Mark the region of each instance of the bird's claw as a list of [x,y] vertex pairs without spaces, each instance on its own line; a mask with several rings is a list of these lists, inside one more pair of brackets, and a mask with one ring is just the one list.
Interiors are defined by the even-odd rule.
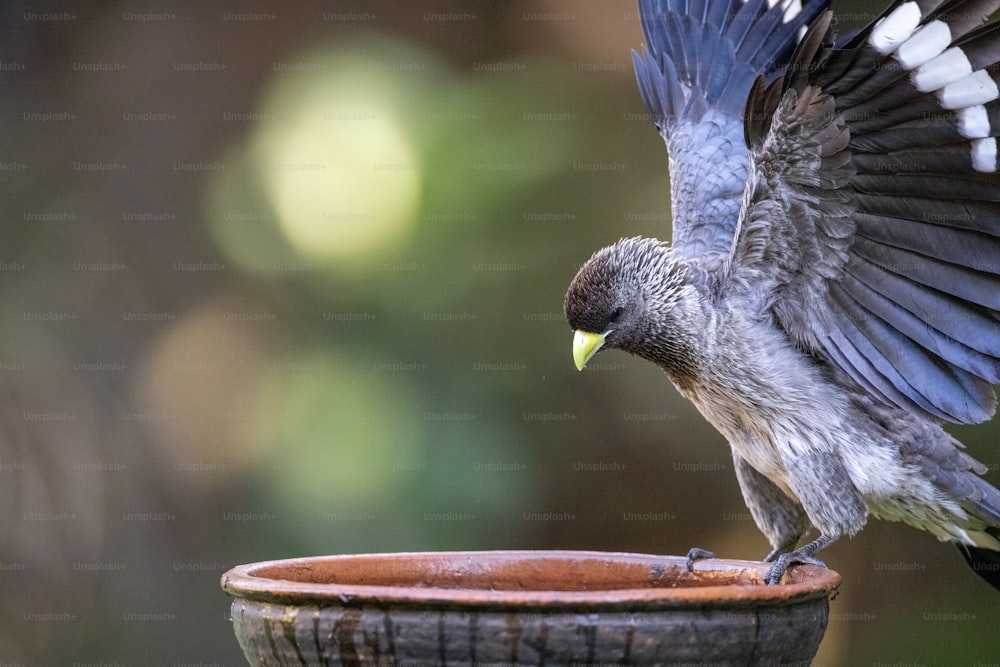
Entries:
[[775,585],[779,583],[790,566],[794,564],[806,564],[826,568],[826,564],[812,556],[817,552],[831,543],[834,539],[821,535],[819,538],[793,551],[783,553],[779,555],[772,552],[766,559],[773,562],[765,574],[764,581],[766,585]]
[[716,553],[696,547],[690,549],[687,555],[686,567],[689,572],[693,571],[693,567],[696,560],[714,558]]
[[786,554],[777,559],[768,569],[764,577],[765,584],[770,586],[778,584],[785,573],[789,565],[789,561],[785,558]]
[[795,558],[793,552],[783,554],[777,558],[765,574],[764,580],[767,585],[775,585],[779,583],[789,567],[794,564],[807,564],[825,568],[828,566],[825,563],[815,558],[809,557],[805,557]]

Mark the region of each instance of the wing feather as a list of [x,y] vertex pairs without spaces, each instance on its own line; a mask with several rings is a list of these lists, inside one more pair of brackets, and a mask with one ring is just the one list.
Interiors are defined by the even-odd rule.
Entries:
[[[942,260],[934,257],[896,248],[890,245],[873,242],[859,234],[854,238],[853,254],[859,264],[864,262],[895,274],[916,283],[983,307],[988,310],[997,310],[1000,306],[1000,292],[996,288],[996,276],[987,272]],[[991,354],[1000,354],[1000,344],[990,343]]]
[[647,45],[632,55],[640,93],[666,143],[670,157],[671,195],[673,224],[672,247],[683,256],[710,255],[724,256],[731,249],[747,174],[748,151],[742,139],[744,102],[757,75],[770,80],[778,78],[792,55],[800,30],[828,4],[828,0],[807,0],[797,12],[794,3],[763,0],[639,0],[640,18]]
[[[871,240],[878,245],[881,252],[890,252],[894,249],[909,251],[927,257],[995,276],[1000,273],[1000,238],[977,230],[960,227],[923,223],[862,213],[856,215],[858,237]],[[948,285],[939,287],[944,291],[951,289],[961,292],[967,283],[956,281]],[[982,292],[987,286],[977,282],[969,284],[974,293]],[[995,278],[984,276],[989,286],[996,290]],[[991,300],[981,304],[996,310]],[[995,298],[1000,301],[1000,290]]]
[[[956,298],[928,288],[866,262],[853,261],[841,282],[845,289],[872,313],[912,340],[943,359],[991,382],[1000,382],[1000,363],[996,360],[1000,351],[1000,322],[978,309],[963,309],[965,317],[959,318],[944,314],[955,312]],[[899,294],[911,291],[910,298],[903,299]]]

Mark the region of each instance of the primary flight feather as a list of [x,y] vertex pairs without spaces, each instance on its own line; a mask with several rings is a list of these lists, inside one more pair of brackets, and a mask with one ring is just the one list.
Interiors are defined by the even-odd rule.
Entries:
[[[868,517],[902,521],[959,545],[975,571],[1000,589],[1000,492],[981,478],[986,466],[968,456],[940,424],[984,422],[997,408],[993,383],[1000,382],[1000,180],[997,138],[1000,132],[1000,22],[985,23],[1000,0],[909,0],[897,3],[852,38],[837,45],[835,21],[826,0],[639,0],[646,46],[633,58],[640,92],[668,148],[673,230],[670,246],[653,239],[628,238],[596,252],[574,278],[565,298],[564,311],[574,333],[573,356],[579,369],[601,349],[618,348],[659,364],[676,386],[729,441],[741,490],[754,519],[773,547],[768,583],[778,583],[790,563],[813,562],[817,550],[864,527]],[[798,546],[813,529],[819,536]]]

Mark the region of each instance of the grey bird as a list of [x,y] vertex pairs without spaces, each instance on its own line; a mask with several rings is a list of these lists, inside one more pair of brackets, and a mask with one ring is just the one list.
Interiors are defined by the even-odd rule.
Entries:
[[[980,476],[987,471],[941,425],[987,421],[997,408],[993,383],[1000,382],[1000,184],[997,137],[1000,133],[1000,22],[986,23],[1000,0],[899,0],[868,27],[839,42],[826,0],[639,0],[646,45],[633,59],[640,92],[668,148],[673,230],[670,246],[650,238],[625,238],[595,253],[579,270],[565,297],[564,312],[574,333],[573,356],[580,370],[599,350],[620,349],[660,365],[672,382],[729,441],[739,485],[754,520],[773,546],[766,583],[779,583],[790,564],[810,562],[828,544],[861,531],[869,516],[906,523],[958,545],[974,571],[1000,590],[1000,492]],[[692,549],[691,559],[709,554]]]

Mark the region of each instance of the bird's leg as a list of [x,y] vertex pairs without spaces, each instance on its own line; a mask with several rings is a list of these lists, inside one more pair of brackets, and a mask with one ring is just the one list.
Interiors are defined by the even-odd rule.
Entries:
[[688,572],[693,571],[693,565],[695,560],[715,558],[715,554],[714,552],[696,547],[690,549],[687,555],[686,565]]
[[800,538],[800,535],[796,534],[787,537],[787,539],[782,543],[774,548],[763,560],[766,562],[773,562],[784,553],[793,551]]
[[[789,566],[793,564],[811,564],[826,568],[826,564],[814,558],[815,554],[835,541],[835,538],[825,535],[821,535],[816,539],[793,551],[782,553],[773,559],[773,563],[766,573],[764,578],[766,585],[773,585],[778,584]],[[773,552],[767,559],[772,560]]]

